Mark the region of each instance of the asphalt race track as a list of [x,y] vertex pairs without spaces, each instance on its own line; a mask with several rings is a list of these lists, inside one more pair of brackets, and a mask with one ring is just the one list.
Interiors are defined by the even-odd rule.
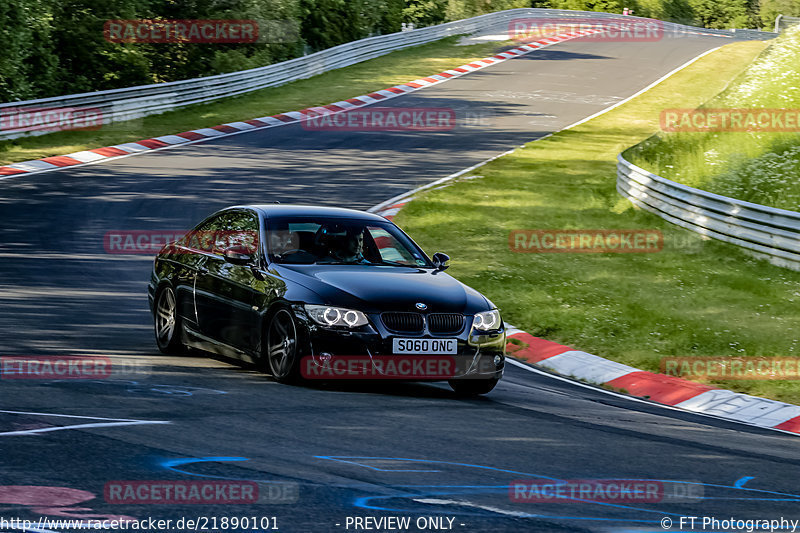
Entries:
[[[314,132],[290,125],[76,169],[4,180],[0,186],[0,330],[4,343],[2,355],[105,355],[125,370],[106,380],[2,380],[0,411],[0,516],[24,519],[121,517],[206,520],[206,530],[223,517],[252,517],[261,523],[250,531],[319,532],[354,531],[355,517],[412,519],[408,531],[662,531],[661,520],[669,516],[677,532],[680,516],[755,519],[794,518],[800,501],[798,440],[789,436],[637,402],[512,365],[493,393],[475,400],[457,399],[444,384],[380,384],[286,386],[218,357],[161,357],[155,348],[145,289],[153,257],[107,254],[103,247],[104,234],[120,230],[186,230],[209,213],[227,205],[280,201],[364,208],[573,123],[624,99],[699,54],[729,41],[708,36],[650,43],[566,42],[388,102],[386,107],[451,107],[462,120],[456,130],[440,132]],[[514,501],[507,489],[514,480],[645,479],[692,492],[675,500],[620,503]],[[122,481],[254,481],[258,501],[194,505],[118,503],[103,490]],[[65,531],[51,526],[30,531]]]

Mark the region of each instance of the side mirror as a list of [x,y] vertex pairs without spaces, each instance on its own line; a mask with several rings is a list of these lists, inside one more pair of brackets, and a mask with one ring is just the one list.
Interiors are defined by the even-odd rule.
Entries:
[[438,252],[433,255],[432,260],[434,267],[439,271],[444,271],[450,266],[445,263],[450,260],[450,256],[440,252]]
[[251,263],[253,259],[253,256],[248,248],[240,245],[236,245],[225,249],[223,254],[226,261],[232,264],[239,265],[247,265]]

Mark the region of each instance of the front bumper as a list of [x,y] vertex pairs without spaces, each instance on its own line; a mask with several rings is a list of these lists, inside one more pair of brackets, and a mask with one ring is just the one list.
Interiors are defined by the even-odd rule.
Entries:
[[[503,328],[486,333],[473,331],[465,319],[465,327],[458,334],[438,335],[425,331],[419,334],[398,333],[387,330],[377,316],[369,316],[370,321],[368,325],[353,329],[323,327],[315,323],[303,313],[297,313],[307,335],[306,357],[302,362],[309,377],[348,379],[395,379],[413,381],[440,381],[454,379],[500,379],[503,374],[505,362],[506,333]],[[456,353],[444,355],[399,355],[393,353],[393,342],[395,338],[436,340],[455,339],[457,343]],[[321,373],[320,369],[345,369],[345,361],[350,371]],[[356,368],[366,371],[357,375],[351,373]]]

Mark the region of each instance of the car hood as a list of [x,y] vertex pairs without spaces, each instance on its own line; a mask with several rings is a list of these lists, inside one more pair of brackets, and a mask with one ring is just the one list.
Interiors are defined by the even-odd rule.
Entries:
[[470,314],[485,310],[489,307],[486,299],[476,291],[443,272],[416,268],[377,266],[347,265],[279,265],[276,270],[285,278],[300,284],[318,294],[324,301],[319,303],[356,308],[365,312],[393,311],[414,311],[417,303],[425,303],[428,312],[456,312]]

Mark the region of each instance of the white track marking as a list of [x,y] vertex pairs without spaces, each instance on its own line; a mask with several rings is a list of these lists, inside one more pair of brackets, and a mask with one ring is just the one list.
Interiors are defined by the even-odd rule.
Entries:
[[532,514],[521,512],[504,510],[496,507],[476,504],[470,502],[453,500],[446,500],[431,498],[425,499],[414,499],[415,502],[434,505],[453,505],[462,506],[480,509],[504,515],[526,518],[530,518]]
[[141,421],[137,422],[113,422],[105,423],[83,424],[66,426],[43,428],[28,430],[5,432],[0,432],[0,437],[5,436],[21,436],[64,430],[109,427],[152,424],[168,424],[171,422],[163,421]]
[[32,415],[41,416],[63,417],[68,418],[88,419],[95,420],[120,421],[129,422],[139,422],[142,420],[130,419],[108,418],[92,416],[85,416],[64,414],[60,414],[37,412],[18,411],[6,410],[0,410],[0,413]]
[[722,47],[715,47],[701,54],[690,60],[656,80],[644,88],[630,96],[602,110],[576,122],[562,129],[561,131],[573,128],[608,112],[642,94],[658,85],[670,77],[694,63],[705,56],[717,50]]
[[154,424],[172,424],[168,421],[155,421],[128,419],[119,419],[99,417],[73,415],[20,411],[0,410],[0,413],[39,416],[59,417],[88,420],[102,420],[102,422],[43,428],[17,431],[0,432],[0,437],[5,436],[16,436],[33,435],[41,433],[64,430],[122,426]]
[[496,159],[509,154],[516,150],[515,148],[496,155],[484,161],[478,163],[472,166],[440,179],[434,181],[428,184],[406,192],[396,196],[369,209],[367,211],[373,213],[379,211],[384,207],[398,202],[415,193],[441,184],[451,180],[482,166]]
[[[533,140],[538,141],[545,139],[561,131],[568,130],[606,113],[651,89],[673,75],[689,66],[703,57],[719,49],[721,47],[716,47],[701,54],[683,64],[634,94],[566,127]],[[459,177],[464,174],[490,163],[496,159],[514,152],[516,148],[501,153],[467,168],[414,189],[401,194],[368,209],[369,212],[377,212],[389,205],[396,203],[417,192],[431,188]],[[524,144],[519,146],[524,147]]]

